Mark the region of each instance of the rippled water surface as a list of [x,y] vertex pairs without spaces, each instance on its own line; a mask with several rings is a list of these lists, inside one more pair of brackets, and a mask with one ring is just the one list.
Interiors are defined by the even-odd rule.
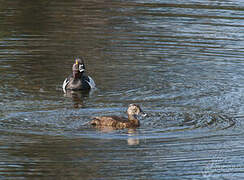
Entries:
[[[75,0],[71,1],[57,0],[14,1],[0,0],[0,121],[0,179],[242,179],[244,175],[244,65],[243,59],[244,45],[244,3],[240,0],[178,0],[151,1],[113,0]],[[128,130],[94,129],[87,124],[94,116],[109,115],[117,115],[124,116],[129,103],[139,104],[143,110],[149,114],[148,118],[140,119],[141,125],[137,130]],[[62,81],[70,74],[74,58],[84,56],[88,73],[95,80],[97,88],[89,93],[62,94]]]

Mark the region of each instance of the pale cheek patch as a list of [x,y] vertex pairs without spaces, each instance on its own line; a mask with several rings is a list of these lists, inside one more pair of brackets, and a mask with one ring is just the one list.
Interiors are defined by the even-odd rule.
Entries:
[[83,65],[79,65],[79,71],[82,72],[84,71],[84,65],[82,64]]

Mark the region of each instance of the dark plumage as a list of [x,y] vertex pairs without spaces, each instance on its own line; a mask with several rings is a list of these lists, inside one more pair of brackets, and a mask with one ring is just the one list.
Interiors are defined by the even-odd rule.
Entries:
[[128,128],[135,128],[140,126],[140,123],[138,119],[137,118],[138,115],[141,115],[145,117],[147,114],[144,113],[138,105],[134,104],[130,104],[127,110],[127,112],[128,118],[115,116],[109,116],[95,117],[90,123],[91,125],[99,127],[107,126],[112,127],[119,129]]
[[85,65],[83,60],[78,58],[74,60],[76,61],[75,62],[72,67],[72,74],[65,79],[63,83],[63,90],[65,94],[66,92],[66,90],[74,90],[72,91],[79,90],[90,90],[90,89],[95,87],[95,84],[92,78],[91,77],[86,75],[85,72]]

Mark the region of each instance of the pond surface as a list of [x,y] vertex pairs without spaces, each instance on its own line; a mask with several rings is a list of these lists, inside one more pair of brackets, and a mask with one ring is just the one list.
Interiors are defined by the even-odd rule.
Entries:
[[[243,57],[244,48],[244,3],[240,0],[166,0],[162,1],[154,0],[149,1],[137,0],[101,0],[54,0],[16,1],[0,0],[0,98],[0,179],[156,179],[242,179],[244,175],[244,65]],[[141,119],[141,126],[135,130],[114,130],[93,128],[86,124],[95,116],[108,115],[124,116],[129,103],[139,104],[143,110],[149,114],[148,118]],[[95,81],[98,88],[89,93],[62,94],[62,81],[70,74],[74,57],[85,57],[87,72]]]

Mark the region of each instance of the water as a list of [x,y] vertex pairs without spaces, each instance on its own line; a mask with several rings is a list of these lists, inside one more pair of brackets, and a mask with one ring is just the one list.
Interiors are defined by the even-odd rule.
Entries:
[[[14,1],[0,0],[0,98],[0,139],[0,179],[242,179],[244,175],[244,133],[243,129],[244,109],[244,65],[242,58],[244,44],[243,41],[244,5],[242,1],[195,0],[167,1],[141,1],[100,1],[94,0],[54,1]],[[135,130],[94,129],[86,124],[95,116],[108,115],[124,115],[129,103],[139,104],[150,116],[141,120],[141,127]],[[63,95],[61,82],[70,74],[74,57],[84,56],[89,76],[93,76],[98,88],[88,94]]]

